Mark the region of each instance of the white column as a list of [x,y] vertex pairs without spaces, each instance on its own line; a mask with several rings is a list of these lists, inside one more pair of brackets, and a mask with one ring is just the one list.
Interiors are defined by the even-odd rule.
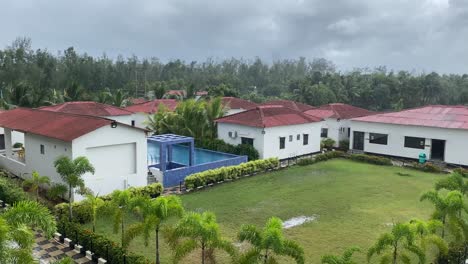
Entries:
[[5,128],[4,131],[5,149],[6,156],[7,158],[11,158],[12,156],[12,130],[10,129]]

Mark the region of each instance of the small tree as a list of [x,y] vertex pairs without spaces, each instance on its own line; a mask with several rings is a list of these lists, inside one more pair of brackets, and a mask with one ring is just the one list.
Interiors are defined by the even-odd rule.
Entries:
[[425,255],[423,250],[415,244],[415,233],[409,224],[396,223],[393,227],[390,233],[386,233],[381,235],[376,243],[368,250],[367,257],[369,262],[374,255],[380,255],[381,257],[380,263],[390,263],[394,264],[401,263],[411,263],[411,258],[409,254],[415,255],[418,259],[420,264],[425,263]]
[[442,255],[446,255],[448,251],[448,246],[446,242],[442,238],[436,234],[437,230],[443,228],[442,222],[438,220],[431,220],[425,221],[417,219],[413,219],[410,221],[410,225],[416,235],[416,238],[419,239],[420,247],[424,250],[426,250],[428,245],[434,245],[439,251]]
[[129,190],[115,190],[111,195],[111,200],[105,204],[105,208],[106,212],[113,213],[113,232],[117,234],[119,231],[119,225],[121,232],[121,242],[122,248],[127,249],[128,243],[125,242],[130,240],[125,238],[126,234],[125,229],[125,217],[128,212],[132,210],[132,203],[135,203],[131,200],[141,199],[137,196],[133,198]]
[[149,238],[152,231],[155,231],[156,251],[156,264],[160,264],[159,243],[159,234],[163,223],[171,216],[181,216],[183,213],[183,207],[180,198],[176,196],[161,196],[151,200],[149,197],[142,197],[139,199],[135,199],[133,203],[135,208],[136,208],[143,218],[141,222],[134,224],[128,228],[126,237],[125,238],[125,244],[129,244],[132,239],[138,235],[143,234],[145,243],[145,246],[148,246]]
[[356,264],[358,263],[354,261],[353,262],[352,257],[355,252],[359,251],[361,250],[357,247],[353,247],[346,250],[345,250],[342,256],[328,255],[324,255],[321,259],[322,264]]
[[104,201],[96,195],[91,194],[93,193],[90,193],[86,194],[86,199],[82,202],[85,204],[89,205],[90,209],[91,207],[92,218],[93,232],[95,232],[96,228],[96,221],[98,213],[97,214],[98,209],[99,209],[104,205]]
[[35,192],[36,197],[36,201],[40,202],[39,201],[39,195],[40,187],[43,185],[50,185],[50,178],[47,176],[41,176],[37,171],[33,171],[32,173],[32,177],[31,178],[24,181],[23,184],[25,186],[29,187],[29,190]]
[[178,262],[189,253],[199,248],[201,249],[201,263],[204,264],[208,260],[214,261],[214,250],[218,249],[226,251],[233,259],[236,255],[235,249],[231,243],[221,237],[214,213],[209,212],[199,213],[190,212],[185,215],[177,224],[174,229],[168,229],[167,235],[169,242],[174,249],[175,253],[174,258],[174,262]]
[[462,193],[464,195],[467,193],[468,189],[468,183],[466,183],[462,175],[458,173],[452,173],[451,175],[438,180],[435,185],[435,188],[438,192],[438,190],[445,189],[451,191],[458,191]]
[[68,184],[68,188],[69,196],[68,194],[69,208],[69,218],[71,222],[73,214],[72,209],[72,199],[73,189],[77,187],[84,188],[84,180],[82,179],[82,175],[89,172],[94,174],[95,170],[94,168],[86,157],[78,157],[73,160],[66,156],[60,156],[54,163],[56,170],[61,176],[64,182]]
[[265,263],[263,264],[272,263],[277,263],[274,255],[287,256],[293,258],[296,263],[300,264],[304,263],[304,250],[295,242],[284,238],[282,232],[282,221],[278,218],[272,217],[267,222],[262,231],[258,230],[256,226],[250,225],[246,225],[242,226],[237,238],[242,242],[247,241],[252,245],[251,249],[241,256],[239,263]]

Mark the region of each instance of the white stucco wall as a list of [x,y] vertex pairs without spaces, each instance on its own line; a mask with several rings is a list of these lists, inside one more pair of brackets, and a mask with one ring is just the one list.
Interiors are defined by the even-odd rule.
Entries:
[[[23,143],[24,145],[24,134],[22,132],[12,131],[12,144],[19,143]],[[4,129],[0,127],[0,135],[3,135],[4,133]]]
[[101,116],[108,119],[116,120],[115,121],[129,125],[131,125],[131,121],[134,120],[133,115],[123,115],[119,116]]
[[145,123],[148,118],[149,115],[145,113],[140,113],[134,113],[132,116],[132,120],[135,120],[135,126],[141,128],[146,128],[146,124]]
[[339,142],[343,140],[349,140],[348,133],[348,129],[350,126],[350,121],[348,120],[339,120],[332,118],[326,118],[322,123],[322,127],[324,128],[328,128],[328,138],[329,138],[333,139],[336,143],[335,142],[335,147],[339,147]]
[[[73,158],[80,156],[86,156],[94,166],[96,170],[94,175],[88,173],[83,176],[87,187],[91,188],[94,192],[103,195],[107,194],[116,189],[121,189],[132,186],[143,186],[147,184],[147,147],[146,134],[141,130],[121,125],[118,125],[116,129],[109,126],[102,127],[92,132],[73,140]],[[79,200],[83,198],[77,195],[74,199]]]
[[[320,136],[321,122],[316,123],[312,123],[296,125],[265,128],[265,133],[262,135],[262,128],[251,127],[225,123],[218,123],[218,138],[223,140],[227,143],[236,145],[241,143],[241,137],[254,138],[254,146],[258,151],[261,158],[277,157],[281,159],[284,159],[320,151]],[[279,137],[284,137],[286,138],[284,150],[279,148]],[[303,145],[303,134],[309,134],[309,141],[308,145]],[[238,136],[234,138],[229,137],[229,132],[237,132]],[[292,141],[289,141],[289,136],[292,135],[293,137]],[[297,139],[297,134],[301,135],[298,141]]]
[[[352,130],[351,135],[350,147],[352,148],[353,135],[353,131],[358,131],[365,132],[364,143],[364,151],[367,152],[394,156],[417,159],[420,153],[425,153],[430,158],[432,139],[445,140],[445,162],[455,164],[468,165],[468,155],[466,155],[468,147],[468,130],[449,129],[415,126],[408,126],[388,124],[360,122],[352,120],[351,125]],[[426,138],[425,143],[425,149],[404,148],[404,140],[405,136]],[[369,143],[369,133],[377,133],[388,134],[388,145],[382,145]]]

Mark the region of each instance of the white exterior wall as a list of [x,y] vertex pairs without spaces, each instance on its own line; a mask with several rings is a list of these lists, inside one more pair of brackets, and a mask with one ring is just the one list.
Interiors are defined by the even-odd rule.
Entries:
[[[468,166],[468,155],[466,155],[468,147],[468,130],[447,129],[430,127],[412,126],[407,126],[390,124],[361,122],[352,120],[351,125],[352,129],[351,134],[350,149],[353,146],[352,141],[353,131],[358,131],[365,132],[364,143],[364,151],[372,153],[409,158],[417,159],[420,153],[425,153],[430,159],[431,149],[431,139],[445,140],[445,156],[444,161],[448,163],[464,165]],[[405,136],[426,138],[425,145],[425,149],[404,148],[404,140]],[[388,145],[383,145],[369,143],[369,133],[377,133],[388,134]]]
[[339,120],[332,118],[328,118],[323,122],[322,123],[322,128],[328,128],[328,138],[329,138],[333,139],[336,143],[335,142],[335,147],[339,147],[339,142],[343,140],[349,140],[348,133],[348,129],[350,126],[350,121],[348,120]]
[[145,113],[140,113],[134,113],[132,116],[132,120],[135,120],[135,126],[141,128],[146,128],[146,124],[145,123],[148,118],[149,114]]
[[104,118],[111,119],[124,124],[131,125],[132,120],[134,120],[133,115],[122,115],[120,116],[101,116]]
[[[12,131],[12,144],[19,143],[23,143],[24,145],[24,134],[22,132]],[[4,129],[0,127],[0,135],[5,134]]]
[[[95,168],[95,175],[88,173],[83,176],[86,186],[90,188],[101,196],[109,193],[116,189],[124,189],[131,186],[143,186],[147,184],[147,146],[146,135],[143,131],[122,125],[118,125],[116,129],[109,126],[102,127],[85,135],[73,140],[73,158],[80,156],[84,156],[88,158]],[[83,199],[79,195],[75,195],[75,200]]]
[[[265,128],[265,133],[262,135],[262,128],[251,127],[233,124],[223,123],[218,123],[218,138],[223,140],[227,143],[236,145],[241,143],[241,137],[254,138],[254,146],[258,151],[260,155],[260,158],[278,157],[280,159],[284,159],[321,151],[320,150],[320,136],[321,122],[312,123],[296,125]],[[285,149],[279,149],[279,137],[285,137]],[[308,145],[303,145],[303,134],[309,134],[309,140]],[[237,132],[237,138],[230,138],[228,134],[230,132]],[[293,135],[293,140],[289,142],[289,136]],[[297,141],[297,134],[300,134],[300,139]]]

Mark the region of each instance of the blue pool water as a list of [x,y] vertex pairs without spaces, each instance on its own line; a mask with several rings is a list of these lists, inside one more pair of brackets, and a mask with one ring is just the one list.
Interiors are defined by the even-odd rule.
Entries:
[[[195,164],[193,165],[207,163],[221,160],[228,159],[235,157],[233,155],[216,152],[206,150],[197,148],[195,148]],[[187,146],[179,145],[173,145],[173,161],[181,164],[188,165],[189,161],[189,149]],[[148,165],[152,165],[158,163],[159,163],[159,144],[152,142],[148,142],[147,148],[148,158]]]

